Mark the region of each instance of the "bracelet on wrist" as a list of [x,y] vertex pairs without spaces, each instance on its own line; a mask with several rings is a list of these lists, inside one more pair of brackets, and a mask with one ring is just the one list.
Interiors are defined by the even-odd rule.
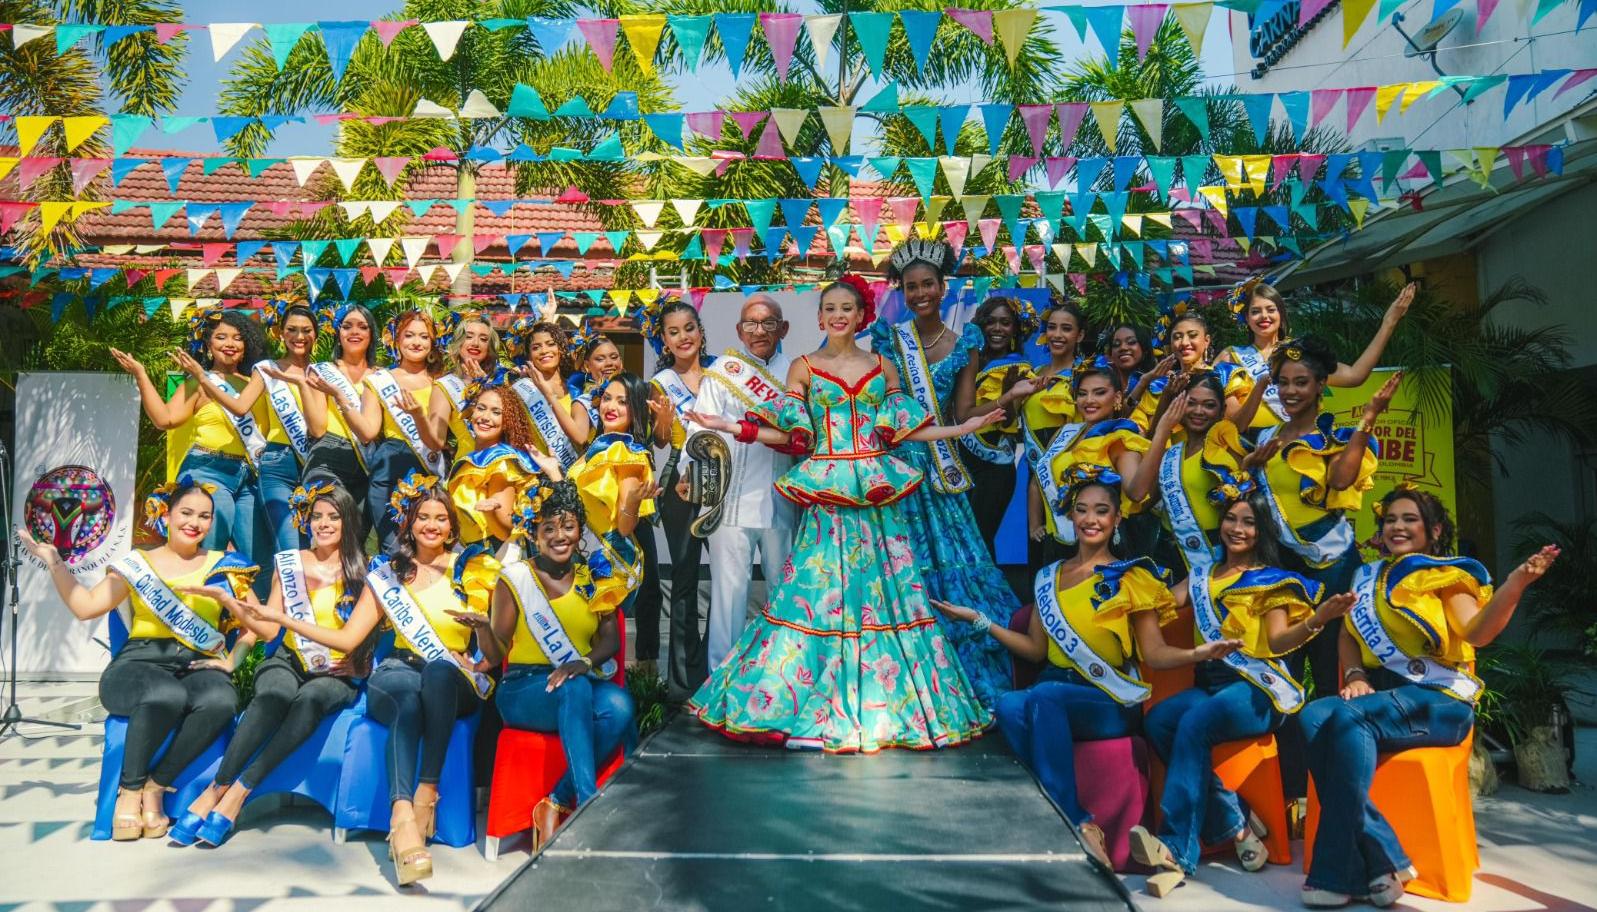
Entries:
[[973,628],[976,633],[981,634],[988,633],[993,623],[991,618],[984,614],[978,612],[971,622]]
[[1355,680],[1368,680],[1368,675],[1364,667],[1355,667],[1344,669],[1342,673],[1344,682]]
[[739,420],[734,438],[741,443],[748,444],[756,442],[759,428],[755,422],[747,420]]
[[1316,626],[1315,622],[1315,616],[1312,615],[1307,618],[1303,622],[1306,629],[1312,634],[1317,634],[1324,629],[1325,624],[1321,623]]

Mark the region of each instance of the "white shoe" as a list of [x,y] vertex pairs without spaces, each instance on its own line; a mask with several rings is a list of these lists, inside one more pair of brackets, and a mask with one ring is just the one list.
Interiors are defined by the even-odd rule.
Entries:
[[1368,899],[1371,905],[1382,908],[1390,907],[1400,900],[1406,891],[1406,883],[1418,876],[1416,871],[1412,866],[1403,871],[1385,875],[1372,881],[1369,886],[1370,891]]
[[1236,854],[1244,870],[1251,873],[1261,870],[1268,861],[1268,852],[1261,838],[1268,834],[1268,830],[1257,816],[1250,812],[1244,829],[1234,843]]
[[1308,908],[1338,908],[1348,905],[1352,898],[1348,895],[1310,887],[1306,885],[1301,890],[1301,901]]

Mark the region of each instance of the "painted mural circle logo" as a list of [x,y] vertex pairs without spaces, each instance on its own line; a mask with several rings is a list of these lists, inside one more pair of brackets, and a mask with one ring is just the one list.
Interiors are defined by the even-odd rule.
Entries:
[[83,465],[62,465],[43,473],[29,489],[24,504],[24,523],[37,541],[53,544],[68,565],[74,564],[106,541],[114,525],[116,506],[113,491],[95,470]]

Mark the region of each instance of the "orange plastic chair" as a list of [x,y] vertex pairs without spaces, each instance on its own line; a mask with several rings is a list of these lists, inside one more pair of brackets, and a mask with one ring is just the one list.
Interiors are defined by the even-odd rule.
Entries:
[[[1194,667],[1189,665],[1167,670],[1154,670],[1141,663],[1139,669],[1143,680],[1150,686],[1152,693],[1143,706],[1144,714],[1167,697],[1192,687],[1194,683]],[[1195,630],[1192,610],[1190,606],[1179,610],[1175,619],[1160,628],[1166,643],[1179,648],[1191,648],[1194,644]]]
[[[1370,793],[1372,801],[1392,827],[1419,876],[1407,884],[1408,893],[1453,902],[1468,902],[1472,894],[1473,876],[1481,865],[1468,774],[1473,733],[1460,744],[1452,747],[1417,748],[1379,757]],[[1304,872],[1310,870],[1321,809],[1311,775],[1309,785],[1304,854]]]

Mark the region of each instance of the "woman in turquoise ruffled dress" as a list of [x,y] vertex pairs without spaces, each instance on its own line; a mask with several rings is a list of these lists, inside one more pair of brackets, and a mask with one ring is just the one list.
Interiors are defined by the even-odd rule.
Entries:
[[[903,500],[902,513],[930,598],[976,608],[988,620],[1005,626],[1020,603],[994,560],[965,494],[974,484],[954,440],[917,443],[903,448],[902,457],[925,476],[927,482]],[[873,350],[889,360],[903,384],[903,391],[936,420],[949,420],[958,376],[987,344],[981,328],[971,322],[958,331],[942,322],[941,307],[957,258],[949,244],[915,238],[898,246],[888,260],[887,277],[900,286],[911,318],[897,325],[879,321],[870,326]],[[982,704],[992,710],[999,695],[1012,688],[1012,666],[1009,652],[975,625],[937,613],[937,619],[953,644]],[[1009,393],[1020,401],[1032,392],[1033,382],[1023,379]]]
[[940,627],[919,569],[921,563],[899,505],[922,484],[923,473],[886,452],[905,441],[939,441],[970,433],[1004,417],[998,412],[953,427],[941,426],[901,389],[892,363],[856,347],[854,336],[871,318],[874,297],[861,279],[847,275],[821,294],[820,324],[828,339],[821,352],[797,360],[787,377],[788,394],[738,422],[694,412],[686,416],[698,425],[731,434],[742,444],[761,443],[808,457],[775,482],[778,492],[803,508],[791,557],[760,616],[748,625],[729,656],[690,700],[690,709],[707,725],[734,739],[832,752],[872,752],[889,747],[929,749],[956,745],[976,737],[992,723]]

